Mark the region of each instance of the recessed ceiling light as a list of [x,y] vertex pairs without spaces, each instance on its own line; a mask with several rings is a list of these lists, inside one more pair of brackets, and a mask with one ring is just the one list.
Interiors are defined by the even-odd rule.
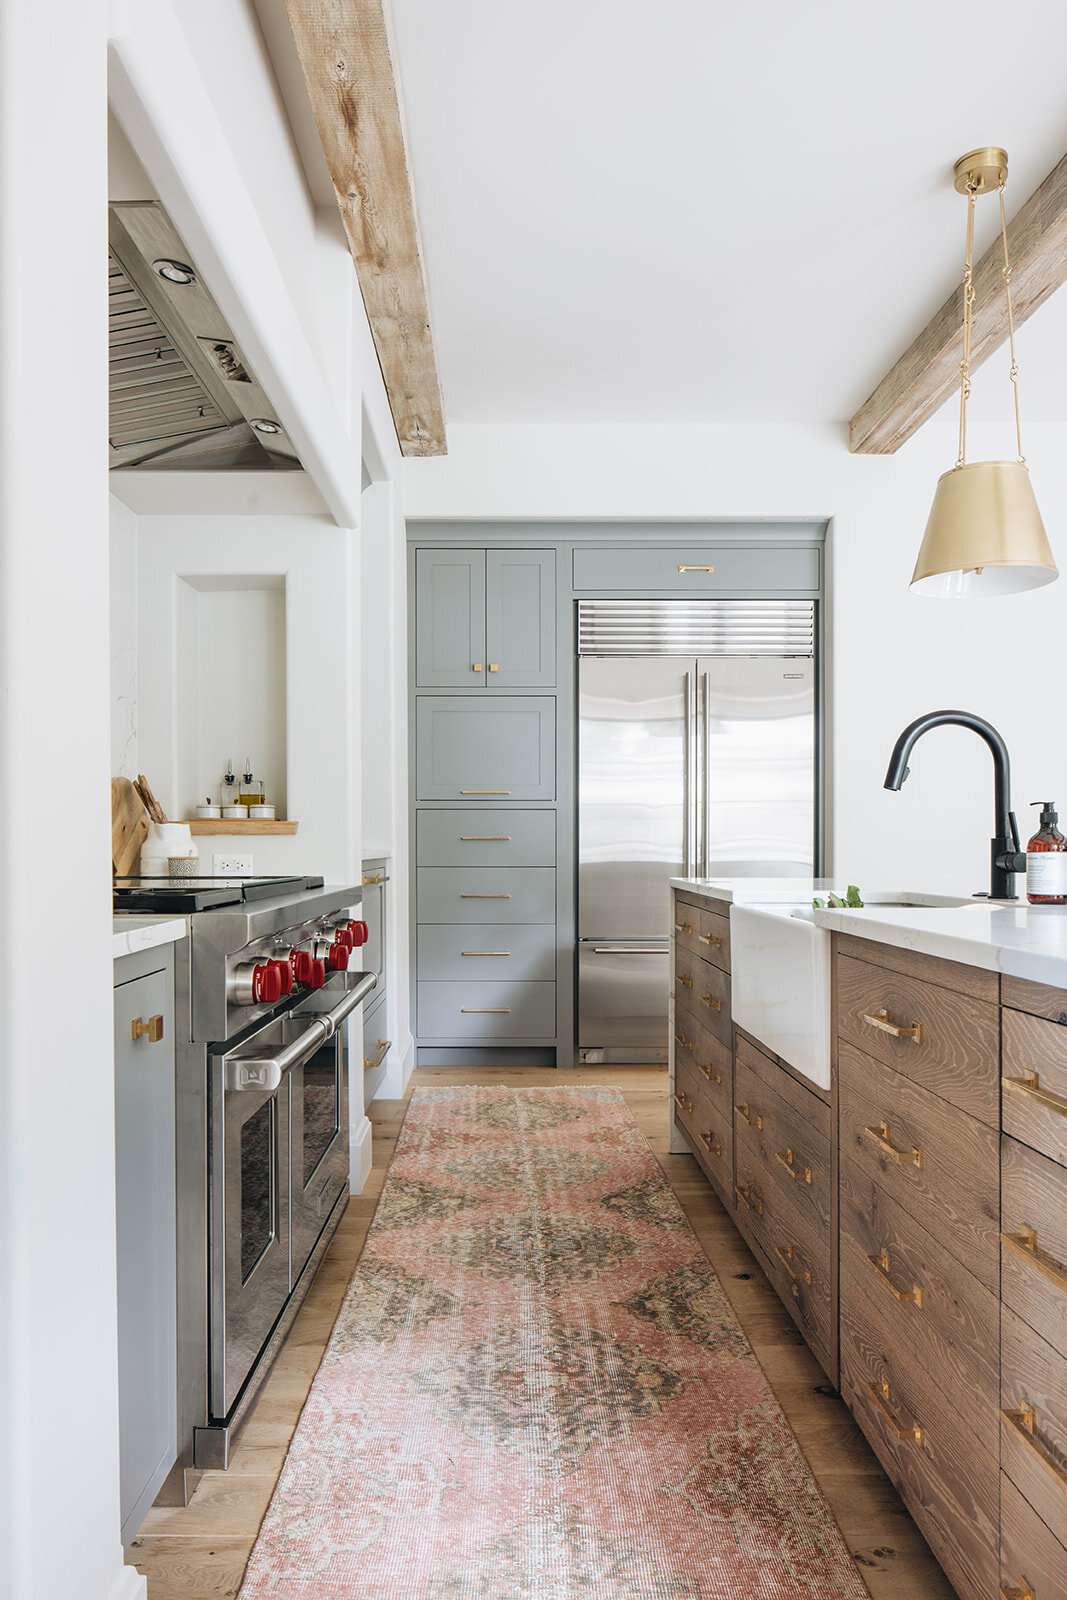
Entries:
[[180,261],[167,258],[161,258],[153,261],[152,266],[159,276],[169,282],[180,285],[188,285],[196,282],[196,275],[193,269],[187,264]]
[[258,432],[264,434],[272,435],[281,433],[283,428],[274,420],[267,418],[254,418],[250,420],[250,426]]

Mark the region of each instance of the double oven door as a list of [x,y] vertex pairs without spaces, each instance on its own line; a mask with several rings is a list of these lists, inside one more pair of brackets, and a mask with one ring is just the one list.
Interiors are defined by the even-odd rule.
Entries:
[[308,1261],[326,1221],[348,1182],[348,1067],[344,1027],[323,1024],[338,998],[330,986],[312,995],[288,1015],[266,1025],[236,1047],[209,1056],[210,1091],[209,1156],[210,1173],[210,1410],[214,1418],[225,1419],[233,1408]]

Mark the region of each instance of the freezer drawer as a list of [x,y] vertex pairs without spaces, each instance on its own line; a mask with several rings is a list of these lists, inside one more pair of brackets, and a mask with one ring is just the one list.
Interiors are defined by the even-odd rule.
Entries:
[[554,867],[556,859],[556,812],[549,810],[473,809],[421,810],[417,818],[417,865],[422,866],[491,867]]
[[554,868],[474,868],[419,868],[417,876],[418,923],[472,924],[477,923],[555,923],[556,876]]
[[550,800],[555,798],[555,697],[532,696],[467,696],[419,696],[416,711],[417,797],[421,800],[503,799]]
[[669,944],[655,941],[604,941],[584,941],[579,944],[579,1049],[582,1059],[607,1063],[657,1063],[667,1061],[669,973]]
[[458,1039],[475,1041],[512,1040],[554,1040],[556,1031],[555,1006],[555,984],[546,982],[431,982],[417,984],[418,1026],[420,1038]]
[[417,943],[418,976],[420,980],[457,980],[465,982],[477,979],[496,981],[519,979],[550,982],[555,980],[556,932],[554,924],[506,926],[487,924],[472,924],[459,927],[444,925],[423,925],[418,928]]

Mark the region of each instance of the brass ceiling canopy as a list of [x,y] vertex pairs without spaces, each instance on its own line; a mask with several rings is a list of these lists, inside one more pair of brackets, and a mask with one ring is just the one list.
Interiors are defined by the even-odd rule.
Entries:
[[[963,340],[957,461],[939,480],[911,584],[915,593],[956,598],[992,597],[1039,587],[1054,581],[1058,574],[1032,487],[1022,447],[1012,296],[1004,195],[1008,166],[1007,153],[999,147],[984,147],[965,154],[954,165],[954,187],[965,196],[968,204],[963,292]],[[998,193],[1010,360],[1009,373],[1013,395],[1017,460],[966,462],[967,403],[969,399],[974,300],[973,266],[975,198],[994,190]]]

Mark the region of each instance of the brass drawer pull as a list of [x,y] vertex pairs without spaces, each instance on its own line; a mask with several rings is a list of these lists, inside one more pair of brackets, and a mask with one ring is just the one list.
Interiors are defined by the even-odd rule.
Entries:
[[509,900],[513,897],[509,892],[497,893],[465,892],[460,892],[460,898],[467,900]]
[[694,930],[691,924],[685,923],[674,923],[674,932],[692,936]]
[[1009,1584],[1002,1585],[1000,1591],[1002,1600],[1038,1600],[1036,1592],[1024,1576],[1019,1587]]
[[1029,1070],[1024,1072],[1021,1078],[1004,1077],[1003,1083],[1005,1087],[1031,1096],[1059,1115],[1067,1118],[1067,1098],[1041,1086],[1038,1071]]
[[923,1305],[924,1291],[920,1285],[914,1285],[909,1289],[898,1288],[891,1280],[891,1258],[888,1250],[883,1247],[878,1256],[869,1255],[867,1259],[890,1292],[899,1303],[912,1303],[921,1309]]
[[1045,1469],[1062,1489],[1067,1489],[1067,1472],[1042,1441],[1038,1432],[1038,1416],[1035,1406],[1025,1401],[1018,1410],[1004,1410],[1002,1414],[1016,1430],[1029,1449],[1038,1459]]
[[700,1132],[699,1137],[711,1154],[717,1158],[721,1158],[723,1154],[723,1147],[720,1141],[715,1140],[711,1130]]
[[788,1274],[793,1281],[794,1285],[798,1286],[801,1280],[808,1286],[813,1285],[813,1275],[809,1268],[801,1267],[799,1271],[794,1270],[794,1265],[798,1258],[794,1245],[777,1245],[776,1252],[782,1261]]
[[716,1012],[721,1012],[722,1008],[722,1003],[721,999],[706,992],[700,996],[701,1003]]
[[677,974],[677,982],[687,989],[692,990],[694,982],[693,978],[689,975],[685,974]]
[[1037,1230],[1029,1226],[1023,1226],[1017,1234],[1002,1233],[1002,1242],[1029,1262],[1061,1289],[1067,1291],[1067,1267],[1051,1256],[1039,1249]]
[[157,1014],[146,1019],[139,1017],[132,1019],[131,1028],[131,1037],[133,1041],[138,1041],[143,1038],[152,1043],[160,1042],[164,1036],[165,1026],[163,1014]]
[[923,1153],[921,1148],[900,1149],[892,1144],[890,1125],[883,1121],[876,1128],[868,1126],[863,1129],[864,1134],[879,1146],[888,1157],[898,1164],[911,1164],[921,1169],[923,1165]]
[[472,957],[511,957],[512,952],[508,951],[482,950],[465,950],[461,952],[461,956],[465,958]]
[[459,836],[459,842],[512,842],[512,836],[504,834],[498,834],[490,835],[463,835]]
[[721,936],[713,935],[698,935],[698,941],[712,948],[720,949],[723,947],[724,941]]
[[795,1167],[796,1154],[792,1148],[788,1148],[784,1151],[777,1151],[775,1157],[776,1161],[785,1168],[793,1181],[799,1181],[811,1186],[813,1180],[813,1174],[811,1166]]
[[366,874],[362,876],[362,884],[365,886],[372,886],[384,884],[388,881],[385,871],[380,873]]
[[681,1090],[675,1092],[673,1097],[675,1105],[686,1114],[691,1115],[695,1109],[695,1102]]
[[488,665],[488,669],[490,673],[497,673],[500,669],[499,663],[491,662]]
[[924,1439],[924,1430],[919,1424],[903,1425],[898,1422],[891,1409],[892,1393],[891,1385],[887,1379],[883,1378],[877,1383],[869,1383],[868,1388],[877,1410],[889,1432],[901,1442],[910,1442],[921,1446]]
[[715,566],[710,564],[687,564],[681,563],[676,566],[678,574],[695,573],[713,574],[716,570]]
[[692,1041],[685,1035],[676,1032],[674,1035],[675,1042],[685,1050],[691,1051],[693,1047]]
[[757,1112],[752,1114],[747,1103],[735,1104],[735,1112],[742,1117],[749,1126],[753,1126],[758,1130],[762,1131],[764,1127],[764,1120],[762,1115]]
[[887,1009],[883,1009],[873,1014],[861,1013],[862,1021],[872,1027],[899,1039],[909,1039],[918,1044],[922,1042],[923,1030],[921,1022],[916,1022],[906,1026],[890,1022]]
[[391,1041],[380,1039],[376,1041],[377,1053],[374,1058],[363,1056],[363,1066],[365,1071],[372,1071],[381,1065],[391,1045]]
[[483,663],[479,662],[473,662],[471,669],[474,673],[481,673],[483,670]]
[[722,1082],[722,1074],[715,1069],[711,1065],[697,1061],[696,1065],[706,1080],[721,1086]]
[[462,789],[458,792],[463,796],[510,796],[512,790],[501,788],[489,788],[487,789]]
[[510,1014],[512,1008],[508,1007],[492,1008],[476,1008],[460,1007],[461,1014]]
[[736,1184],[735,1193],[738,1199],[748,1208],[752,1210],[759,1216],[764,1215],[764,1205],[762,1200],[751,1184]]

